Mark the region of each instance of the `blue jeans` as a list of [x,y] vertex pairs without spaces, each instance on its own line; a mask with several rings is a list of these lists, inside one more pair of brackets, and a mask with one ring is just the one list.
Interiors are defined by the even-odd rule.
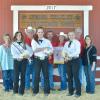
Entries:
[[66,65],[64,64],[58,64],[58,69],[60,76],[61,84],[60,88],[62,89],[60,90],[65,90],[67,88],[67,84],[66,71]]
[[7,91],[14,89],[13,88],[13,77],[14,73],[13,75],[13,70],[3,70],[2,72],[3,84],[6,92]]
[[[54,88],[53,75],[53,64],[50,64],[49,62],[48,67],[49,75],[50,87],[51,89]],[[41,87],[44,87],[44,78],[42,72],[41,73]]]
[[86,87],[86,92],[89,93],[94,93],[95,91],[95,77],[96,67],[94,71],[91,71],[91,65],[88,66],[84,66],[84,69],[86,77],[86,84],[87,82]]
[[84,69],[84,67],[82,63],[82,59],[80,59],[80,68],[79,73],[79,77],[81,84],[81,85],[86,86],[86,79]]
[[30,61],[32,62],[28,62],[26,70],[25,79],[25,87],[26,89],[30,89],[30,82],[31,84],[30,79],[30,75],[32,75],[32,88],[34,88],[34,61]]

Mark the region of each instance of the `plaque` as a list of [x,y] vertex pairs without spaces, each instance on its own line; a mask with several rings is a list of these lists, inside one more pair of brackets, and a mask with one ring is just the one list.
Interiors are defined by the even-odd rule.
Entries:
[[26,27],[30,25],[34,27],[42,26],[46,28],[71,28],[82,27],[82,13],[66,13],[68,12],[64,13],[59,12],[61,13],[56,12],[58,13],[38,13],[26,12],[28,13],[24,12],[20,12],[19,15],[19,25],[21,29],[25,29]]

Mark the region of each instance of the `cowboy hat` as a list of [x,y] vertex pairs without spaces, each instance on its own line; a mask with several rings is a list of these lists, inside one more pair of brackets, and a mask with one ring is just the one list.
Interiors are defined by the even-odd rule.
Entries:
[[33,26],[28,26],[25,30],[26,35],[27,34],[31,33],[35,33],[36,31],[36,29],[34,28],[31,27]]
[[59,36],[65,36],[63,37],[67,38],[67,34],[63,33],[65,32],[61,32],[60,31]]

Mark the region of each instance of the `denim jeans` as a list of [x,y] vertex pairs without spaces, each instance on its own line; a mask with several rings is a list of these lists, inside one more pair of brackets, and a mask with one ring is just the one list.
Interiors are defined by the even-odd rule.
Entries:
[[32,62],[28,62],[26,70],[25,79],[25,87],[26,89],[30,89],[30,83],[31,83],[30,79],[30,75],[32,75],[32,88],[34,88],[34,61],[30,61]]
[[60,75],[61,84],[60,88],[62,89],[60,90],[65,90],[67,88],[67,84],[66,71],[66,65],[64,64],[58,64],[58,71]]
[[[49,75],[50,87],[52,90],[54,88],[53,75],[53,64],[50,64],[49,62],[48,67]],[[44,78],[42,72],[41,73],[41,85],[42,89],[44,86]]]
[[84,69],[84,67],[82,63],[82,59],[80,59],[80,68],[79,73],[79,77],[81,84],[82,85],[86,87],[86,79]]
[[5,91],[8,91],[13,89],[13,77],[14,73],[13,75],[13,70],[3,70],[2,72],[3,84],[3,85],[5,89]]
[[95,77],[96,67],[94,71],[91,71],[91,65],[87,65],[89,66],[84,66],[84,69],[86,77],[86,92],[89,93],[94,93],[95,91]]

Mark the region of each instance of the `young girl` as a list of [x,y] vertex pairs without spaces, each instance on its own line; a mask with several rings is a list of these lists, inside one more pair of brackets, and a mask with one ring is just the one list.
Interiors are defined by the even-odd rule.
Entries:
[[0,62],[2,70],[2,74],[3,82],[4,89],[7,93],[8,92],[12,89],[13,89],[13,58],[12,57],[10,43],[11,45],[11,39],[9,34],[4,34],[3,38],[4,42],[5,43],[1,45],[0,48]]
[[[24,42],[24,40],[23,36],[21,32],[16,32],[14,37],[14,41],[11,46],[11,50],[14,60],[14,86],[13,91],[15,94],[18,93],[21,95],[25,94],[24,93],[25,85],[25,75],[27,63],[29,55],[28,51],[27,50],[27,46]],[[21,79],[20,80],[20,87],[19,84],[19,75]]]
[[40,27],[38,27],[36,31],[37,38],[32,39],[32,43],[30,44],[32,44],[32,48],[34,53],[34,57],[35,63],[34,68],[35,72],[35,76],[34,81],[35,79],[34,83],[34,87],[33,92],[35,96],[39,91],[39,83],[40,75],[41,69],[43,74],[44,80],[44,94],[47,95],[50,93],[50,87],[49,80],[48,65],[48,59],[49,55],[53,53],[53,48],[51,42],[45,38],[44,37],[45,32],[44,34],[44,28]]
[[95,76],[96,68],[96,64],[97,58],[96,60],[97,55],[96,57],[97,53],[97,51],[95,46],[93,45],[91,37],[88,35],[85,37],[86,48],[85,46],[83,57],[84,70],[85,72],[87,85],[86,86],[86,92],[91,94],[95,93]]

